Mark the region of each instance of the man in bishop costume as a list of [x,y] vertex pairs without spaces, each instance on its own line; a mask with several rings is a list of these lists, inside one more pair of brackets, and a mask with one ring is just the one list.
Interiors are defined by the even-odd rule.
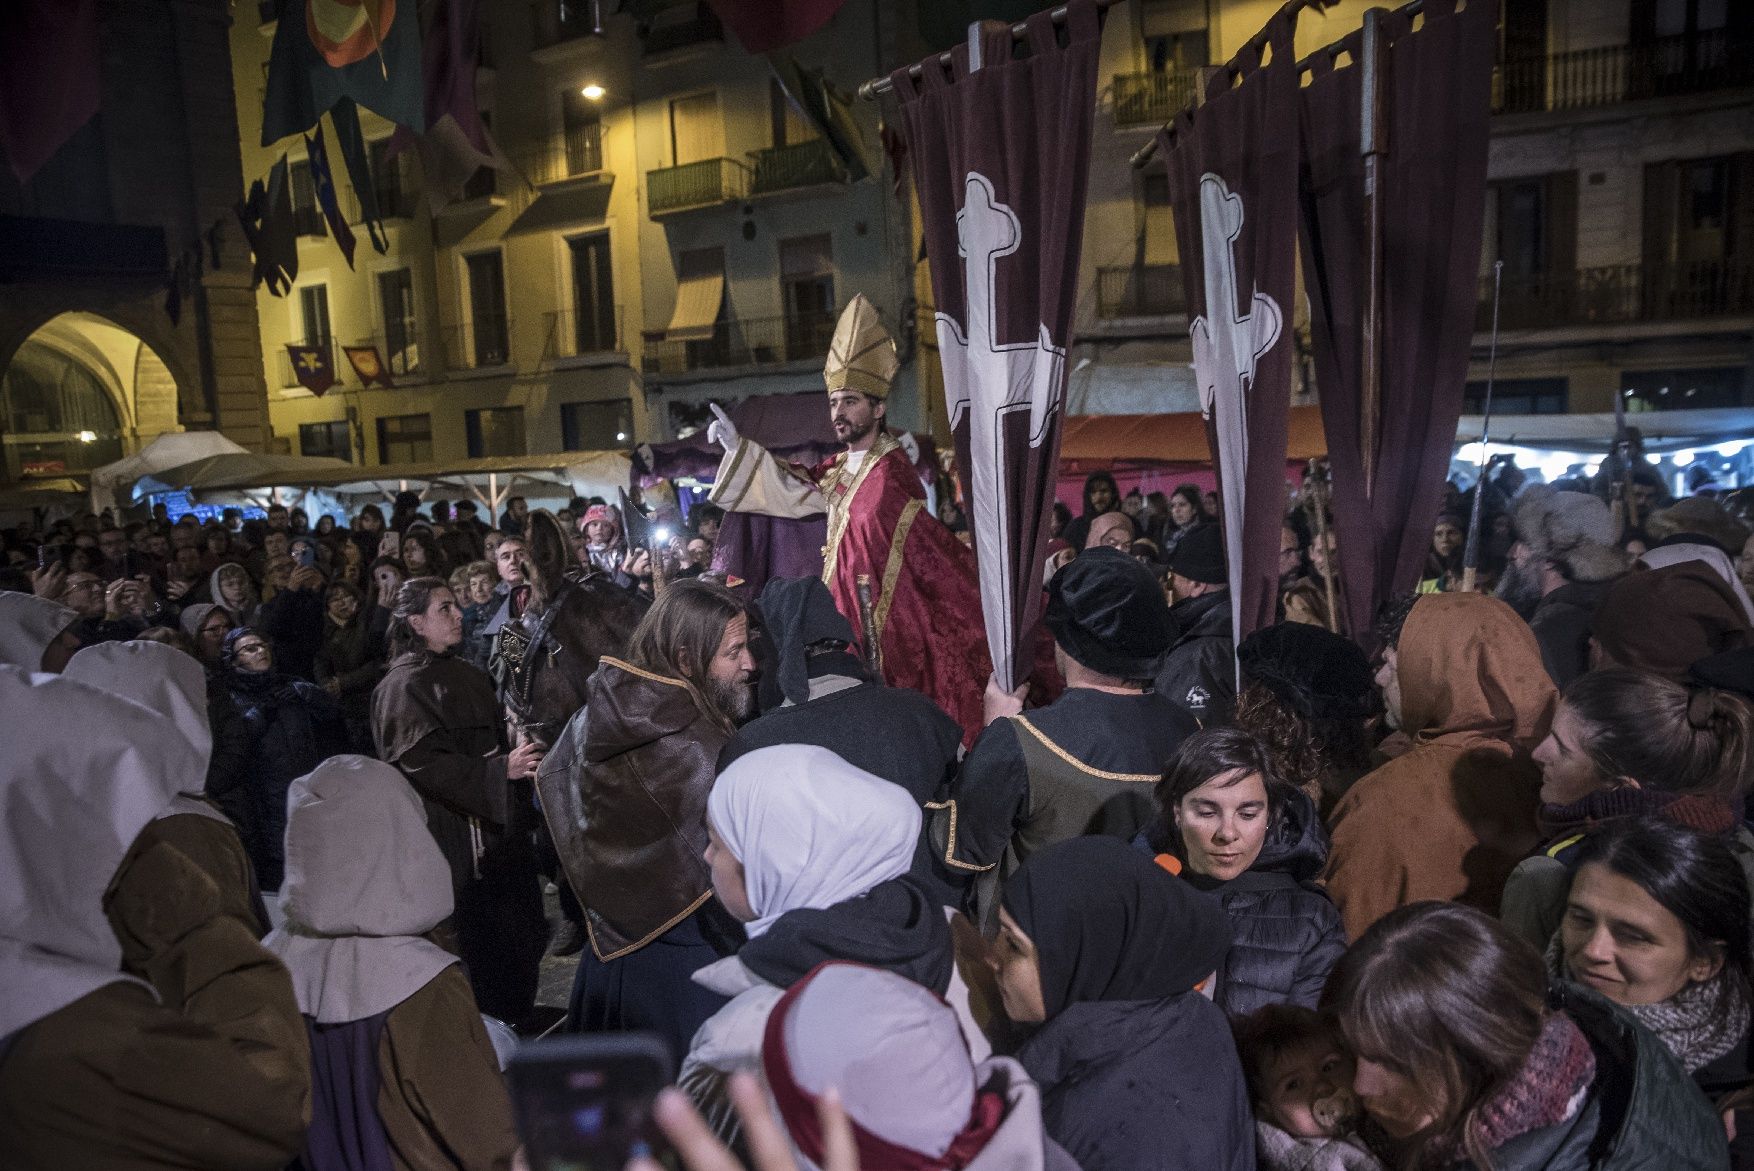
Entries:
[[725,449],[710,499],[727,509],[790,519],[827,514],[822,576],[839,610],[864,640],[857,585],[862,575],[869,580],[877,663],[885,683],[924,692],[957,721],[969,743],[983,726],[983,692],[992,669],[982,620],[975,557],[928,509],[920,477],[900,444],[885,428],[886,401],[899,364],[894,341],[881,323],[876,308],[861,293],[841,313],[824,369],[832,427],[847,450],[809,468],[779,460],[758,445],[740,436],[721,410],[708,435]]

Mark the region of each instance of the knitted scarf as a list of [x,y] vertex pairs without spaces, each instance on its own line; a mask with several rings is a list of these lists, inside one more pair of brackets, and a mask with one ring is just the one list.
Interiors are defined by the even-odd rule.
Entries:
[[1490,1151],[1523,1134],[1563,1122],[1577,1114],[1595,1077],[1596,1061],[1588,1040],[1575,1023],[1561,1011],[1549,1015],[1531,1052],[1519,1070],[1480,1107],[1470,1127],[1483,1149]]
[[[1626,1012],[1656,1035],[1691,1074],[1734,1049],[1754,1021],[1747,990],[1739,977],[1726,968],[1710,981],[1688,985],[1675,995],[1660,1003],[1619,1005]],[[1559,979],[1571,979],[1565,966],[1560,934],[1556,932],[1544,955],[1550,976]]]
[[1672,793],[1652,788],[1626,786],[1621,788],[1598,790],[1579,801],[1564,805],[1543,804],[1539,812],[1539,824],[1544,837],[1551,839],[1581,832],[1624,818],[1655,817],[1712,835],[1722,836],[1734,833],[1742,821],[1743,803],[1709,795]]

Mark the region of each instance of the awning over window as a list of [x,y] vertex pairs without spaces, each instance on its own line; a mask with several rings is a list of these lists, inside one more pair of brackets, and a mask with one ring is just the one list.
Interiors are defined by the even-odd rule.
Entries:
[[673,316],[666,333],[666,341],[696,341],[710,339],[723,309],[725,277],[721,252],[716,264],[690,263],[691,257],[684,255]]

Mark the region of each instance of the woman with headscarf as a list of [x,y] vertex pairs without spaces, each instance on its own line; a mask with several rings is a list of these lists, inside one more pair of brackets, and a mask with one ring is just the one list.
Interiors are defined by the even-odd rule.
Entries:
[[292,784],[288,802],[286,879],[282,889],[283,924],[263,942],[287,967],[310,1040],[317,1092],[302,1165],[309,1171],[358,1168],[373,1171],[505,1171],[519,1143],[494,1052],[458,958],[428,938],[454,909],[448,864],[429,831],[421,799],[393,766],[354,754],[333,757]]
[[16,666],[32,672],[59,673],[81,645],[74,628],[80,618],[79,612],[57,602],[31,594],[13,591],[0,591],[0,664]]
[[[828,749],[807,744],[759,748],[737,759],[716,779],[708,799],[708,860],[718,901],[744,925],[749,940],[736,954],[695,972],[694,982],[731,1000],[696,1033],[679,1081],[711,1117],[731,1121],[723,1079],[756,1058],[767,1017],[781,993],[825,960],[845,960],[886,968],[942,995],[951,989],[954,961],[950,931],[939,901],[908,875],[923,821],[919,804],[902,788],[852,766]],[[970,1022],[971,1040],[980,1037]]]
[[236,775],[222,779],[230,787],[208,791],[234,823],[253,862],[260,888],[266,895],[278,890],[282,879],[286,795],[293,779],[313,769],[320,761],[345,747],[345,729],[338,704],[317,685],[278,673],[268,639],[247,625],[228,632],[222,653],[223,683],[238,716],[245,757]]
[[[214,745],[209,723],[206,674],[192,657],[167,645],[143,641],[100,643],[76,653],[68,665],[65,676],[137,703],[159,715],[165,731],[181,736],[196,751],[197,767],[191,775],[175,778],[164,807],[141,833],[133,858],[160,840],[176,848],[212,880],[219,893],[222,913],[233,916],[259,938],[269,927],[252,865],[235,826],[205,794],[207,769]],[[131,886],[135,869],[124,865],[113,882],[118,891]],[[141,891],[142,906],[150,900],[152,891]]]
[[1091,522],[1104,513],[1120,511],[1121,499],[1116,482],[1111,474],[1105,471],[1093,472],[1087,477],[1083,491],[1083,510],[1080,516],[1072,520],[1061,535],[1076,550],[1084,549]]
[[209,578],[208,591],[210,600],[225,607],[238,623],[249,626],[262,602],[255,584],[244,566],[236,562],[227,562],[214,569]]
[[1016,1061],[1003,1057],[973,1061],[953,1009],[916,983],[881,969],[832,961],[817,968],[778,999],[765,1024],[760,1045],[761,1067],[789,1140],[808,1167],[822,1166],[828,1154],[817,1107],[831,1087],[838,1092],[849,1117],[862,1171],[1078,1171],[1073,1158],[1043,1132],[1041,1093]]
[[[162,717],[137,704],[74,681],[0,666],[0,708],[7,716],[6,750],[0,756],[0,885],[10,893],[0,903],[0,1033],[0,1148],[9,1171],[223,1167],[231,1171],[281,1171],[300,1150],[309,1102],[309,1051],[286,971],[236,919],[222,912],[220,894],[199,868],[168,842],[139,843],[141,833],[200,764],[195,747],[181,736],[164,734]],[[140,880],[121,890],[109,887],[132,847],[128,864]]]
[[516,1025],[534,1006],[540,961],[547,935],[531,835],[535,819],[527,783],[543,753],[534,742],[506,751],[501,707],[488,677],[454,653],[462,638],[462,618],[454,596],[439,578],[412,578],[398,591],[391,626],[391,662],[372,696],[372,731],[381,759],[398,767],[425,801],[429,827],[451,869],[458,945],[483,1012]]
[[179,625],[189,640],[194,654],[203,665],[211,669],[219,665],[223,649],[225,635],[232,629],[234,622],[232,615],[224,606],[214,603],[195,603],[185,608],[179,617]]
[[1253,1171],[1254,1131],[1244,1076],[1223,1012],[1198,990],[1215,976],[1232,942],[1223,908],[1121,840],[1090,836],[1061,842],[1031,856],[1005,885],[993,962],[1006,1012],[1018,1024],[1042,1026],[1017,1050],[1017,1061],[1041,1088],[1046,1131],[1087,1171]]

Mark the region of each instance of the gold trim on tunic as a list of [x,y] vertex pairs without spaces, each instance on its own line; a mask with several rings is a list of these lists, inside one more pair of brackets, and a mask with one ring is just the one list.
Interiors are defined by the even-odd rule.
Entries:
[[838,561],[839,548],[850,522],[850,511],[854,498],[878,461],[900,445],[884,432],[879,435],[867,453],[844,496],[836,491],[843,479],[847,452],[837,456],[835,466],[819,486],[828,508],[830,521],[824,552],[823,583],[832,586]]
[[1161,774],[1137,774],[1113,772],[1095,768],[1081,761],[1047,736],[1023,715],[1010,716],[1013,723],[1029,731],[1038,741],[1066,763],[1086,774],[1104,780],[1129,783],[1155,783],[1161,779]]

